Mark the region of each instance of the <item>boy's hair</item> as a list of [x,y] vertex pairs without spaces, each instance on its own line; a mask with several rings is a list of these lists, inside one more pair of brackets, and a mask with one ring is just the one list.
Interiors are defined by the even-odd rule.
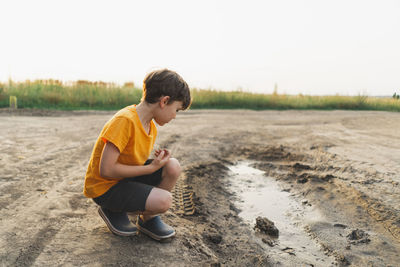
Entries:
[[182,106],[183,110],[187,109],[191,103],[191,99],[189,87],[179,74],[173,71],[166,69],[161,69],[154,71],[150,72],[145,78],[143,84],[143,96],[142,100],[144,100],[149,103],[155,103],[159,101],[160,97],[166,96],[170,97],[168,105],[174,101],[182,101]]

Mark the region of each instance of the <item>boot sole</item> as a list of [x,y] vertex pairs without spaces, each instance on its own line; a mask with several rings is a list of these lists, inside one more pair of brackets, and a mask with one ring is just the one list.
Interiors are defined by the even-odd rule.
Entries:
[[176,234],[175,230],[173,233],[172,233],[166,236],[159,236],[144,228],[140,227],[140,225],[138,224],[136,225],[139,231],[158,241],[163,241],[163,240],[171,238],[175,236]]

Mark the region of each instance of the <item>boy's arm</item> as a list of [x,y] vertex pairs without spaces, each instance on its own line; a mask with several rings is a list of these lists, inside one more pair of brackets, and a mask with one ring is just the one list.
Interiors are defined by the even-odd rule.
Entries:
[[124,178],[133,177],[137,176],[150,174],[156,171],[165,165],[168,161],[170,157],[170,153],[165,150],[159,153],[156,157],[151,164],[142,166],[135,166],[122,164],[117,161],[120,154],[119,150],[115,145],[110,142],[107,142],[104,147],[100,161],[100,174],[102,177],[113,178]]

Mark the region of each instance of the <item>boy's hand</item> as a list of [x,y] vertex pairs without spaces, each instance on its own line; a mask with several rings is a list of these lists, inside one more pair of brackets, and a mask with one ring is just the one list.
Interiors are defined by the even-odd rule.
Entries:
[[163,149],[159,149],[155,150],[154,154],[157,158],[158,156],[159,155],[162,150],[163,152]]
[[154,154],[157,158],[162,151],[163,151],[167,154],[171,155],[170,151],[169,151],[166,149],[159,149],[155,150]]
[[164,149],[159,149],[155,151],[155,154],[156,158],[154,158],[151,164],[151,165],[155,167],[156,169],[157,170],[164,166],[167,163],[171,156],[171,154],[168,150]]

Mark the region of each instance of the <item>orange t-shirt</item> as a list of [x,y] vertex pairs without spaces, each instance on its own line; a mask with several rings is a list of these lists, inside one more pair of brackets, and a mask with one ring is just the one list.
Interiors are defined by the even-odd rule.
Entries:
[[110,189],[114,185],[118,183],[122,178],[117,177],[113,178],[100,177],[100,161],[103,149],[106,142],[111,142],[119,149],[120,153],[118,160],[119,163],[129,165],[143,165],[150,155],[157,135],[157,129],[154,122],[151,121],[149,134],[145,131],[136,111],[136,106],[132,105],[124,108],[118,112],[106,123],[99,136],[94,147],[85,177],[84,190],[83,192],[86,197],[93,198],[100,196]]

